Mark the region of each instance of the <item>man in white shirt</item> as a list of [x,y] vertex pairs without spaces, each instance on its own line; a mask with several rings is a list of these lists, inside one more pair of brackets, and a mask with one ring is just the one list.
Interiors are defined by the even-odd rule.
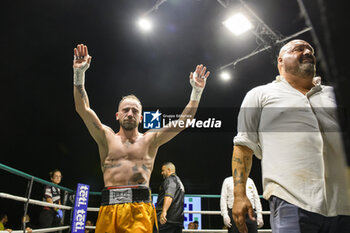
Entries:
[[302,40],[293,40],[282,47],[278,57],[278,69],[280,74],[275,81],[269,84],[257,87],[248,92],[242,104],[238,119],[238,133],[234,140],[234,147],[232,163],[232,170],[235,187],[234,192],[233,219],[241,233],[247,233],[247,227],[245,223],[246,213],[254,220],[253,210],[245,191],[246,181],[251,169],[253,153],[261,160],[263,180],[264,198],[269,200],[271,213],[270,221],[273,232],[284,233],[316,233],[320,232],[335,233],[348,233],[350,228],[350,214],[349,181],[346,175],[346,166],[345,155],[337,119],[336,108],[337,107],[332,87],[321,85],[320,77],[315,77],[316,69],[316,60],[313,49],[310,44]]
[[[221,215],[223,216],[223,220],[224,224],[228,227],[228,233],[237,233],[239,232],[237,228],[234,223],[232,216],[232,208],[234,200],[233,193],[234,186],[233,183],[233,176],[226,178],[223,183],[221,193],[220,203]],[[260,199],[255,185],[252,179],[248,178],[246,185],[246,194],[253,207],[256,211],[255,218],[257,215],[257,221],[253,221],[248,218],[246,218],[247,225],[249,233],[257,233],[257,227],[260,228],[263,226],[263,218],[261,213],[262,209]]]

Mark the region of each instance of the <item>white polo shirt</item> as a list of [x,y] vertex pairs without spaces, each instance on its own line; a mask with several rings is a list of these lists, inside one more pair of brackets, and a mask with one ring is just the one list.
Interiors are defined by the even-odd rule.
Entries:
[[317,85],[304,95],[293,87],[281,76],[277,76],[276,81],[269,84],[257,87],[248,92],[243,101],[238,119],[238,133],[234,140],[234,144],[246,146],[253,150],[255,155],[262,160],[263,196],[267,200],[272,194],[303,209],[327,216],[350,215],[350,201],[347,193],[349,181],[347,180],[345,154],[337,120],[336,103],[332,87]]

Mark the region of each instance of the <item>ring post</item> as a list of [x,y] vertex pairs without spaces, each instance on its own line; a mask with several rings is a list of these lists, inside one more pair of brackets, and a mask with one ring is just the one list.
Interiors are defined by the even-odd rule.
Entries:
[[[23,216],[24,218],[27,214],[28,206],[31,194],[34,178],[33,175],[28,183],[26,193],[27,199],[24,205],[24,214]],[[22,221],[23,233],[25,233],[26,229],[26,223],[27,222],[23,221],[23,217],[22,219]]]

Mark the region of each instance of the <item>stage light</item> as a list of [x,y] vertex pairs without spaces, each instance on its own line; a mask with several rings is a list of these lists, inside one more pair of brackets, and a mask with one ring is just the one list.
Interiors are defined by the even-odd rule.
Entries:
[[152,25],[150,21],[148,19],[142,18],[138,21],[138,23],[139,27],[144,31],[150,31],[152,29]]
[[237,13],[237,14],[229,18],[225,21],[223,22],[224,26],[237,36],[242,34],[247,31],[253,28],[253,26],[249,20],[242,14],[241,13]]
[[220,75],[221,80],[226,81],[230,80],[231,78],[230,74],[229,73],[224,71],[224,73],[223,71]]

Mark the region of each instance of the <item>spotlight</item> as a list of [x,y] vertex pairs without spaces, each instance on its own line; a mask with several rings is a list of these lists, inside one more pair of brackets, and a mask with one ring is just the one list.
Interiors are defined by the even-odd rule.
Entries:
[[223,22],[224,26],[237,36],[240,35],[249,30],[252,29],[253,25],[251,23],[243,14],[239,13],[235,15],[227,19],[227,20]]
[[220,75],[221,80],[226,81],[230,80],[231,78],[230,74],[227,72],[222,72]]
[[151,30],[152,26],[151,22],[147,19],[143,18],[141,18],[138,22],[139,27],[144,31],[149,31]]

